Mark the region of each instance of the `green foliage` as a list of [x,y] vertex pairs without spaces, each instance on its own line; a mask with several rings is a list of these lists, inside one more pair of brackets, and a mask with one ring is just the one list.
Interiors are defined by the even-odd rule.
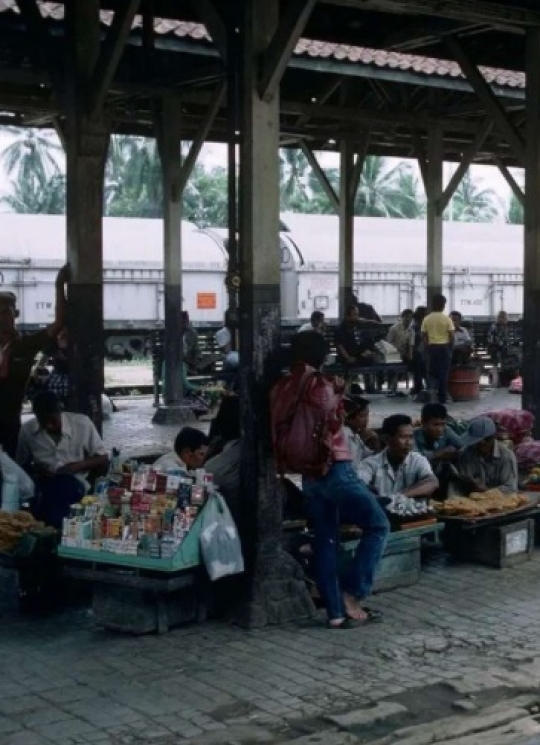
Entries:
[[[58,214],[65,211],[65,178],[62,165],[62,149],[54,133],[39,130],[6,128],[14,138],[0,156],[5,171],[10,180],[10,192],[0,200],[9,209],[17,212]],[[121,135],[112,137],[105,173],[104,213],[110,216],[160,218],[163,213],[162,204],[163,198],[160,157],[155,140]],[[369,156],[365,161],[354,204],[355,215],[364,216],[418,219],[425,217],[426,202],[419,178],[410,164],[378,156]],[[281,210],[314,214],[331,214],[335,211],[323,187],[300,150],[284,149],[279,153]],[[201,226],[226,227],[228,218],[227,197],[227,169],[220,166],[207,166],[197,162],[184,191],[184,218]],[[481,181],[474,179],[469,170],[457,189],[445,214],[446,219],[474,222],[491,222],[500,215],[501,209],[497,195],[490,189],[483,188]],[[508,206],[506,216],[507,222],[523,222],[522,207],[513,196]],[[334,191],[339,195],[339,169],[329,168],[324,171]]]
[[524,211],[523,206],[514,193],[512,193],[507,207],[506,216],[506,222],[510,224],[524,224]]

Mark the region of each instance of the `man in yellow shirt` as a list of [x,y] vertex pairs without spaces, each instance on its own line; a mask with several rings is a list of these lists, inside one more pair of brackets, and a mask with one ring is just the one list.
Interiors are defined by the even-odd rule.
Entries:
[[454,325],[451,319],[444,312],[446,304],[446,298],[442,295],[435,295],[432,304],[432,312],[426,316],[421,327],[423,343],[426,351],[428,374],[428,389],[437,394],[439,403],[445,404],[447,399],[447,385],[451,364],[452,348],[454,333]]

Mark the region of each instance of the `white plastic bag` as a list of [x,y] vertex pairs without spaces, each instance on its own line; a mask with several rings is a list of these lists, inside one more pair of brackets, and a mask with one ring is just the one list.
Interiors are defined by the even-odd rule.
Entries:
[[222,496],[218,494],[212,494],[204,510],[202,528],[200,538],[201,551],[205,565],[211,580],[214,581],[226,576],[242,573],[244,569],[244,563],[238,531],[230,512]]

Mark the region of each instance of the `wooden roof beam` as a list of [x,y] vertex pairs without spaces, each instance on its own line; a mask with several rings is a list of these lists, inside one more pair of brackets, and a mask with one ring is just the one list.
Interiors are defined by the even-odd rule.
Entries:
[[377,11],[399,15],[425,15],[453,20],[493,25],[513,31],[520,29],[524,30],[528,26],[540,26],[540,12],[533,10],[515,7],[515,3],[492,2],[488,0],[320,0],[327,4],[356,8],[363,11]]
[[308,162],[315,174],[327,196],[337,213],[339,211],[340,201],[338,196],[335,191],[326,174],[320,165],[318,160],[312,149],[308,146],[306,142],[302,140],[300,147]]
[[315,5],[316,0],[288,0],[285,11],[261,61],[261,68],[259,84],[259,93],[261,98],[266,101],[270,101],[276,94],[281,80],[291,57]]
[[107,33],[104,44],[94,68],[89,85],[89,113],[91,118],[96,118],[102,113],[107,94],[116,72],[127,40],[130,33],[135,15],[139,7],[140,0],[126,0],[126,2],[115,11],[112,24]]
[[487,112],[493,119],[501,133],[512,148],[517,158],[523,163],[525,162],[525,146],[523,138],[508,116],[506,111],[498,100],[480,71],[471,59],[456,37],[446,37],[445,42],[459,64],[463,72],[485,107]]
[[211,36],[212,41],[224,64],[227,64],[228,50],[228,32],[223,18],[217,8],[214,0],[192,0],[191,4]]
[[38,70],[40,67],[47,71],[53,88],[56,94],[60,96],[62,92],[62,82],[57,69],[54,65],[51,50],[51,37],[45,20],[42,15],[38,6],[36,0],[17,0],[17,4],[20,10],[21,16],[31,40],[29,47],[30,55],[34,57],[36,61]]
[[464,155],[458,167],[454,173],[439,199],[438,209],[443,213],[474,159],[476,155],[482,147],[493,127],[493,120],[487,119],[479,130],[470,148]]
[[496,156],[493,160],[514,194],[523,207],[525,203],[525,193],[514,178],[506,164],[497,157]]
[[226,88],[226,82],[222,80],[217,86],[212,97],[205,117],[201,125],[197,136],[192,142],[188,153],[182,165],[179,180],[179,187],[182,192],[185,187],[202,148],[205,143],[223,102]]

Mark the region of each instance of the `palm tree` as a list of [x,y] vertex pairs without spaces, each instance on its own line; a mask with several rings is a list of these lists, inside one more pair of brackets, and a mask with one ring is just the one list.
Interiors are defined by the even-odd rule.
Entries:
[[38,177],[27,180],[21,176],[11,182],[11,193],[2,197],[0,202],[8,207],[10,211],[27,214],[64,214],[66,198],[66,179],[64,174],[55,173],[43,182]]
[[112,138],[106,167],[105,182],[105,211],[107,215],[117,216],[162,217],[162,190],[161,167],[156,141],[140,137],[117,136]]
[[506,218],[506,222],[510,224],[524,224],[524,208],[522,204],[513,192],[507,205]]
[[302,206],[306,204],[308,200],[308,180],[310,169],[308,162],[304,155],[299,149],[280,149],[280,183],[281,205],[284,210],[301,211]]
[[418,177],[410,166],[404,164],[402,170],[399,172],[396,184],[397,191],[390,206],[391,208],[392,217],[398,217],[410,219],[420,219],[424,217],[426,212],[426,202],[420,181]]
[[401,162],[394,166],[389,165],[388,159],[381,156],[368,156],[365,161],[355,202],[355,214],[361,216],[394,217],[404,217],[400,214],[399,203],[400,192],[399,187],[399,181],[405,167]]
[[445,219],[467,222],[494,222],[500,215],[500,203],[496,194],[491,188],[482,188],[482,181],[473,177],[470,170],[468,170],[456,190],[444,215]]
[[43,184],[52,175],[59,172],[62,159],[62,148],[55,133],[50,131],[29,128],[21,129],[14,127],[7,127],[3,130],[14,136],[14,140],[4,149],[0,156],[7,175],[12,176],[19,182],[37,180],[36,189],[39,184]]

